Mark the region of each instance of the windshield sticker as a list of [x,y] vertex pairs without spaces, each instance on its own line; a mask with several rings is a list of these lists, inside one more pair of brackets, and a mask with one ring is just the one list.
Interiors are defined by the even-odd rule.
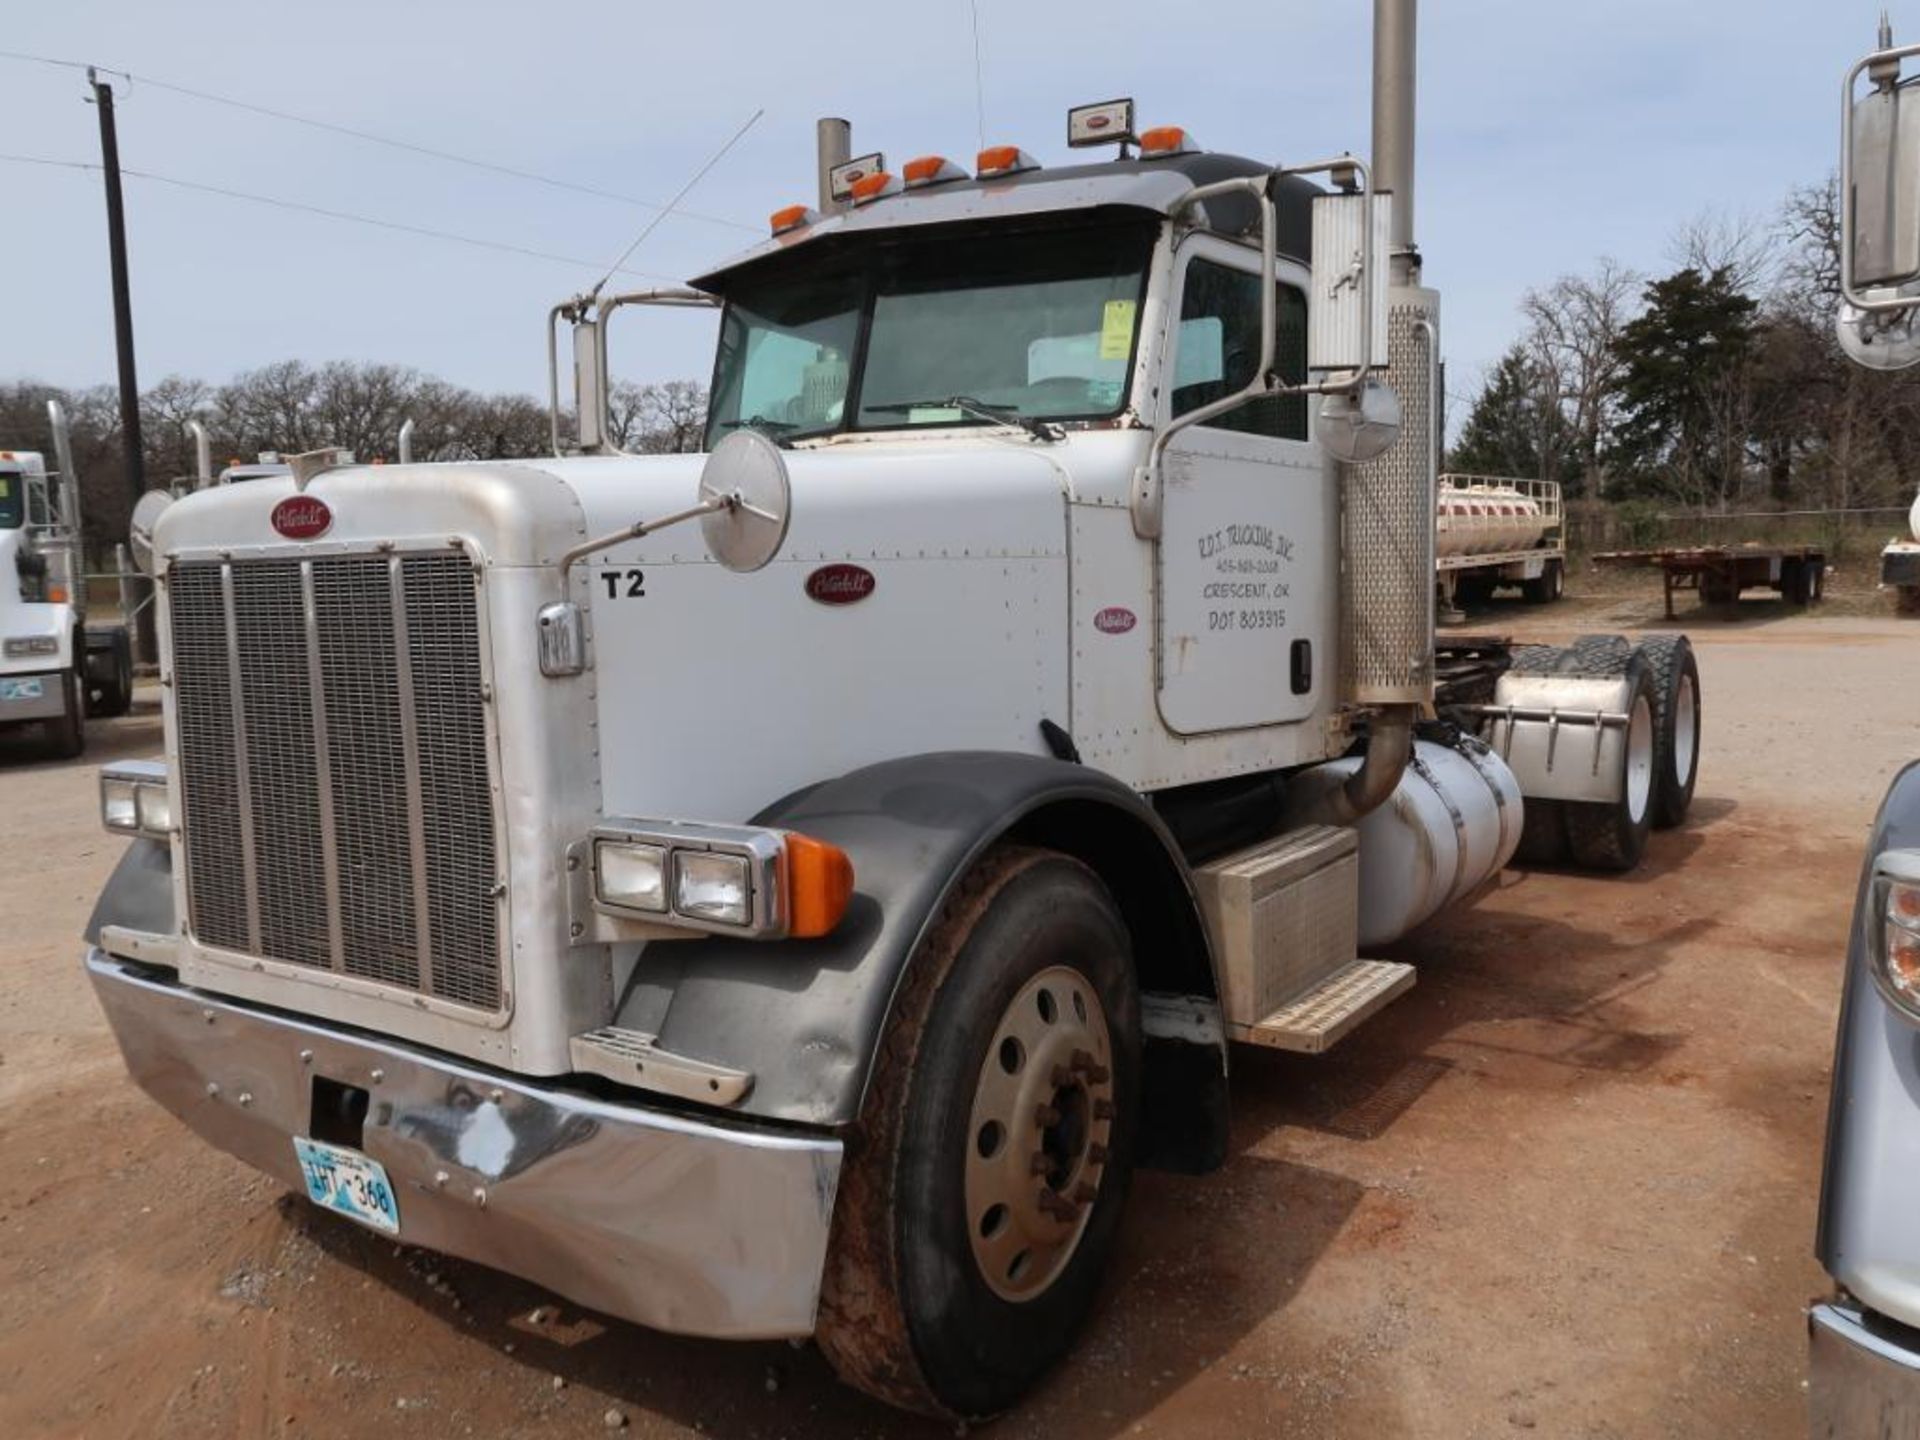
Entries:
[[1104,306],[1099,355],[1102,360],[1125,360],[1130,355],[1138,302],[1131,300],[1117,299],[1107,301]]

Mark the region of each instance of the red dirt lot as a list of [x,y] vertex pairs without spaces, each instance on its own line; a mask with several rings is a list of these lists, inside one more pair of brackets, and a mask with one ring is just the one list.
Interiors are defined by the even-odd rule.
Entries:
[[[1748,621],[1692,624],[1704,674],[1707,749],[1693,819],[1654,840],[1646,867],[1626,879],[1511,870],[1479,901],[1395,948],[1421,971],[1416,990],[1325,1058],[1237,1053],[1232,1161],[1211,1178],[1140,1177],[1108,1298],[1070,1364],[993,1434],[1049,1440],[1120,1436],[1792,1436],[1804,1433],[1804,1302],[1824,1285],[1810,1254],[1829,1063],[1847,924],[1866,826],[1882,787],[1911,752],[1920,691],[1913,626],[1878,618],[1788,619],[1763,606]],[[157,750],[158,717],[151,710],[95,727],[86,763],[46,765],[17,737],[0,744],[0,1281],[0,1436],[582,1436],[607,1433],[609,1410],[635,1436],[950,1436],[842,1390],[811,1349],[677,1340],[588,1314],[496,1272],[394,1245],[328,1217],[203,1145],[133,1088],[78,968],[80,926],[120,847],[95,822],[93,762]],[[1547,612],[1557,629],[1597,629],[1598,605]],[[1539,628],[1537,615],[1496,606],[1499,628]]]

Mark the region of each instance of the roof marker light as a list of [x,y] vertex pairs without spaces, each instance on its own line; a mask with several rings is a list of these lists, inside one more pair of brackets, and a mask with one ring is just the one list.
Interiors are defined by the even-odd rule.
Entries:
[[898,193],[901,188],[897,177],[884,170],[877,170],[853,182],[850,191],[850,199],[855,206],[864,205],[890,194]]
[[776,237],[813,224],[819,219],[818,212],[803,204],[795,204],[773,212],[769,219],[770,232]]
[[905,165],[903,171],[905,186],[908,190],[965,179],[967,174],[960,168],[939,154],[916,157]]
[[976,160],[976,176],[981,179],[1003,177],[1040,168],[1038,162],[1026,152],[1014,145],[988,147],[979,151]]
[[1198,152],[1199,148],[1185,129],[1177,126],[1164,126],[1148,129],[1140,135],[1141,158],[1146,159],[1167,157]]

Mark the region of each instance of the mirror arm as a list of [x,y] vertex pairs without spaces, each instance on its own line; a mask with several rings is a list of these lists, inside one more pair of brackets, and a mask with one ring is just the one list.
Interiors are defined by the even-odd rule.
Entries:
[[1261,211],[1261,349],[1258,363],[1249,383],[1236,392],[1174,418],[1160,428],[1153,439],[1145,465],[1136,470],[1130,504],[1135,533],[1141,539],[1157,539],[1160,533],[1163,492],[1158,480],[1162,458],[1170,440],[1185,429],[1226,412],[1254,398],[1276,392],[1272,374],[1275,358],[1277,324],[1276,305],[1277,269],[1275,207],[1269,188],[1270,175],[1243,176],[1194,188],[1177,207],[1182,211],[1216,196],[1239,192],[1252,194]]
[[[1857,83],[1862,72],[1874,70],[1876,85],[1886,88],[1897,86],[1898,67],[1902,60],[1920,55],[1920,43],[1876,51],[1861,59],[1848,71],[1843,86],[1843,105],[1840,191],[1841,230],[1840,245],[1840,285],[1843,301],[1864,312],[1875,313],[1912,310],[1920,303],[1916,297],[1887,296],[1875,299],[1855,289],[1853,269],[1854,230],[1853,179],[1854,102]],[[1890,66],[1892,79],[1884,79]]]
[[[563,594],[569,588],[571,568],[582,559],[630,539],[637,539],[662,529],[723,510],[733,510],[744,507],[743,497],[737,491],[727,495],[716,495],[691,507],[658,519],[639,521],[624,529],[581,542],[562,554],[559,564]],[[776,519],[755,507],[746,506],[751,512],[764,518]]]

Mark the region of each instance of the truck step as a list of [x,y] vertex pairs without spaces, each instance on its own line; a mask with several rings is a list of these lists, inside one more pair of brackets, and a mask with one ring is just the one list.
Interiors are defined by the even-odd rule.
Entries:
[[1318,1054],[1330,1048],[1363,1021],[1412,988],[1415,982],[1415,967],[1402,963],[1360,959],[1348,963],[1253,1026],[1233,1027],[1232,1038],[1269,1047]]
[[754,1076],[749,1073],[660,1049],[653,1034],[609,1025],[571,1038],[570,1049],[575,1070],[685,1099],[729,1105],[739,1102],[751,1088]]

